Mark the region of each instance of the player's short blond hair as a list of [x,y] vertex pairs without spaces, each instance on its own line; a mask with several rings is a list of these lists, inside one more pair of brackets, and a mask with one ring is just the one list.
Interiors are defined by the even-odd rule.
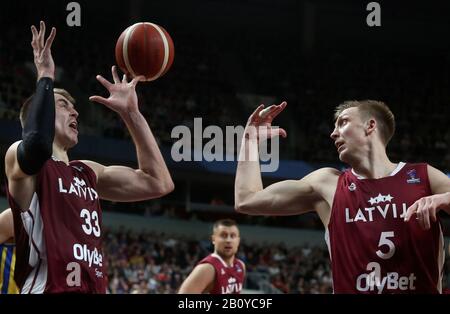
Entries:
[[[32,101],[35,94],[34,94],[27,98],[21,107],[19,117],[22,127],[24,127],[24,124],[28,113],[29,107]],[[58,88],[53,88],[54,94],[58,94],[63,96],[67,99],[73,104],[77,103],[76,102],[69,92],[64,89]]]
[[335,110],[334,119],[336,120],[343,111],[349,108],[356,107],[362,115],[363,119],[368,119],[373,117],[378,123],[380,137],[384,144],[387,145],[391,139],[395,131],[395,119],[394,115],[387,105],[383,101],[367,100],[354,100],[350,101],[346,101],[338,105]]

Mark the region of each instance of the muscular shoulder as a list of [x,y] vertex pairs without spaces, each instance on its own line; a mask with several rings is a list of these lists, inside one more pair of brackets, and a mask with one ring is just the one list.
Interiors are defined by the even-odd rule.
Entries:
[[305,181],[310,185],[315,194],[320,195],[322,200],[326,201],[329,207],[331,207],[339,177],[342,172],[334,168],[328,167],[319,169],[311,173],[306,177],[305,176]]
[[19,145],[22,141],[23,140],[18,140],[20,141],[17,141],[10,145],[10,147],[8,148],[7,155],[8,153],[10,154],[17,151],[18,144]]
[[201,264],[197,265],[183,283],[180,288],[179,293],[198,293],[209,292],[214,282],[215,274],[215,270],[212,264],[206,263]]
[[214,266],[211,262],[207,261],[204,262],[196,266],[195,269],[197,272],[209,274],[215,274],[215,270]]
[[195,267],[194,271],[199,282],[203,282],[204,287],[204,292],[209,292],[211,289],[213,285],[216,276],[216,272],[215,268],[212,264],[207,262],[207,263],[200,264]]
[[331,176],[338,177],[340,176],[342,172],[337,169],[330,167],[323,167],[325,168],[321,168],[315,171],[319,176],[325,176],[329,177]]
[[321,168],[312,172],[305,177],[305,180],[314,185],[317,184],[321,184],[329,182],[333,180],[333,179],[337,180],[337,179],[341,174],[342,172],[334,168],[328,167],[324,167],[326,168]]
[[13,143],[8,149],[5,156],[5,168],[6,174],[8,177],[16,171],[17,171],[16,167],[18,167],[17,158],[17,148],[21,141],[16,141],[18,142]]
[[98,181],[98,177],[103,173],[105,166],[96,162],[89,160],[79,160],[79,161],[87,166],[93,171],[97,178]]

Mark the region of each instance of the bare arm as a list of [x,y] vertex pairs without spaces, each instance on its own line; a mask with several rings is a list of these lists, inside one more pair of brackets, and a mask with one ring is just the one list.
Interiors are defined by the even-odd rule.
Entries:
[[[262,129],[257,130],[260,126],[270,128],[273,118],[285,108],[285,103],[278,106],[274,106],[266,111],[266,116],[260,117],[259,113],[262,109],[262,105],[250,116],[242,142],[235,182],[235,207],[237,211],[248,214],[259,215],[293,215],[313,211],[316,207],[316,203],[325,200],[330,200],[331,205],[333,190],[331,189],[326,190],[326,186],[331,186],[337,182],[339,171],[329,168],[324,168],[316,171],[310,174],[301,180],[288,180],[276,183],[265,188],[263,188],[259,162],[258,149],[258,144],[261,139],[261,135],[267,138],[280,135],[286,135],[285,131],[281,129],[268,129],[264,134]],[[322,190],[317,187],[322,184],[324,185]],[[325,193],[329,197],[323,197]]]
[[430,221],[436,222],[437,219],[436,214],[439,210],[443,210],[450,214],[450,179],[445,174],[433,167],[428,165],[428,174],[431,191],[433,195],[421,198],[409,207],[405,216],[405,221],[409,221],[414,214],[415,214],[421,227],[424,229],[429,229],[431,225]]
[[14,238],[14,231],[13,218],[12,213],[10,208],[7,208],[7,209],[0,213],[0,243],[4,243],[8,240],[12,238]]
[[[301,180],[287,180],[273,184],[265,188],[259,190],[247,191],[244,197],[239,197],[239,203],[236,203],[236,210],[243,213],[254,215],[296,215],[312,211],[316,208],[315,204],[323,199],[321,195],[314,189],[313,184],[317,177],[317,172],[314,172]],[[236,186],[239,187],[237,181]],[[243,179],[245,176],[241,176]]]
[[124,75],[122,82],[119,80],[115,66],[112,70],[114,85],[99,75],[96,78],[109,90],[110,94],[108,99],[98,96],[91,96],[89,100],[98,102],[117,112],[121,117],[125,123],[133,139],[136,149],[138,164],[138,169],[134,169],[122,166],[112,166],[108,167],[89,161],[84,161],[96,172],[98,179],[98,188],[100,197],[104,199],[116,201],[135,201],[149,199],[159,197],[169,193],[174,189],[174,185],[164,160],[154,137],[147,122],[138,109],[137,98],[135,88],[140,78],[135,78],[129,83]]
[[429,165],[428,166],[428,173],[430,184],[431,189],[433,194],[440,194],[449,193],[450,191],[450,178],[442,172],[435,168]]
[[189,275],[182,284],[178,292],[180,294],[198,294],[210,291],[214,282],[215,276],[215,272],[214,268],[211,264],[205,263],[206,264],[201,264],[195,267],[193,271]]

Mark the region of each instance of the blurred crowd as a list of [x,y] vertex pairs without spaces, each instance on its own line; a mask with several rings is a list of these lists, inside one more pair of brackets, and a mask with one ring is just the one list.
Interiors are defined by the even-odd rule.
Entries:
[[[377,99],[385,101],[390,105],[397,119],[397,132],[387,150],[394,161],[428,162],[443,171],[450,172],[450,129],[448,125],[450,94],[450,58],[446,55],[400,54],[367,50],[318,53],[312,56],[303,56],[296,47],[284,52],[284,58],[274,58],[274,50],[261,48],[261,41],[246,39],[246,50],[239,49],[240,42],[211,42],[195,36],[187,30],[174,28],[172,32],[175,39],[176,56],[173,66],[165,76],[149,84],[142,84],[138,87],[141,109],[161,145],[170,146],[176,139],[171,138],[171,130],[178,125],[184,125],[192,129],[194,117],[202,117],[203,126],[212,125],[244,125],[249,114],[264,99],[268,105],[287,100],[288,106],[285,113],[280,115],[276,122],[287,130],[290,136],[280,144],[282,158],[303,160],[314,163],[335,162],[337,158],[334,147],[329,137],[333,126],[333,108],[342,101],[350,99]],[[77,109],[80,113],[80,133],[122,139],[130,137],[117,114],[98,105],[89,104],[87,100],[89,95],[97,94],[104,95],[105,91],[95,78],[98,73],[110,78],[110,66],[114,63],[113,49],[115,41],[105,37],[95,38],[95,34],[79,32],[67,37],[58,37],[55,43],[54,53],[57,64],[57,84],[68,89],[78,101]],[[9,30],[0,38],[0,119],[16,119],[22,101],[34,91],[34,81],[31,48],[27,47],[28,38],[22,38],[13,30]],[[85,49],[87,40],[90,48]]]
[[[139,233],[123,229],[115,231],[108,230],[105,234],[105,251],[109,280],[109,292],[114,294],[131,293],[175,293],[183,281],[193,268],[202,258],[211,253],[212,247],[209,240],[202,240],[144,231]],[[245,289],[261,290],[261,286],[268,284],[278,292],[285,293],[331,293],[331,279],[327,249],[322,247],[297,247],[288,249],[283,245],[246,243],[242,238],[238,257],[245,262],[248,274]]]
[[[105,233],[105,251],[109,280],[109,293],[117,294],[132,293],[140,294],[151,293],[176,293],[182,282],[202,258],[211,253],[212,247],[209,240],[199,240],[191,238],[145,231],[138,233],[123,228],[115,231],[109,230]],[[283,244],[264,244],[248,243],[242,238],[240,248],[237,256],[245,262],[247,269],[247,278],[244,288],[251,291],[255,290],[274,293],[309,294],[323,294],[332,293],[332,282],[328,252],[325,246],[305,246],[288,248]],[[448,257],[443,271],[444,277],[443,288],[450,288],[450,261]]]

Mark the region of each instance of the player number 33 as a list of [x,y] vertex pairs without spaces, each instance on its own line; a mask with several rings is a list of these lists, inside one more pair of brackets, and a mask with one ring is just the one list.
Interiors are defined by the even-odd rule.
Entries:
[[84,219],[84,223],[82,224],[82,228],[84,232],[88,235],[92,234],[97,237],[100,237],[101,233],[100,227],[99,224],[98,213],[95,211],[90,212],[90,211],[86,209],[82,209],[80,213],[80,217]]

